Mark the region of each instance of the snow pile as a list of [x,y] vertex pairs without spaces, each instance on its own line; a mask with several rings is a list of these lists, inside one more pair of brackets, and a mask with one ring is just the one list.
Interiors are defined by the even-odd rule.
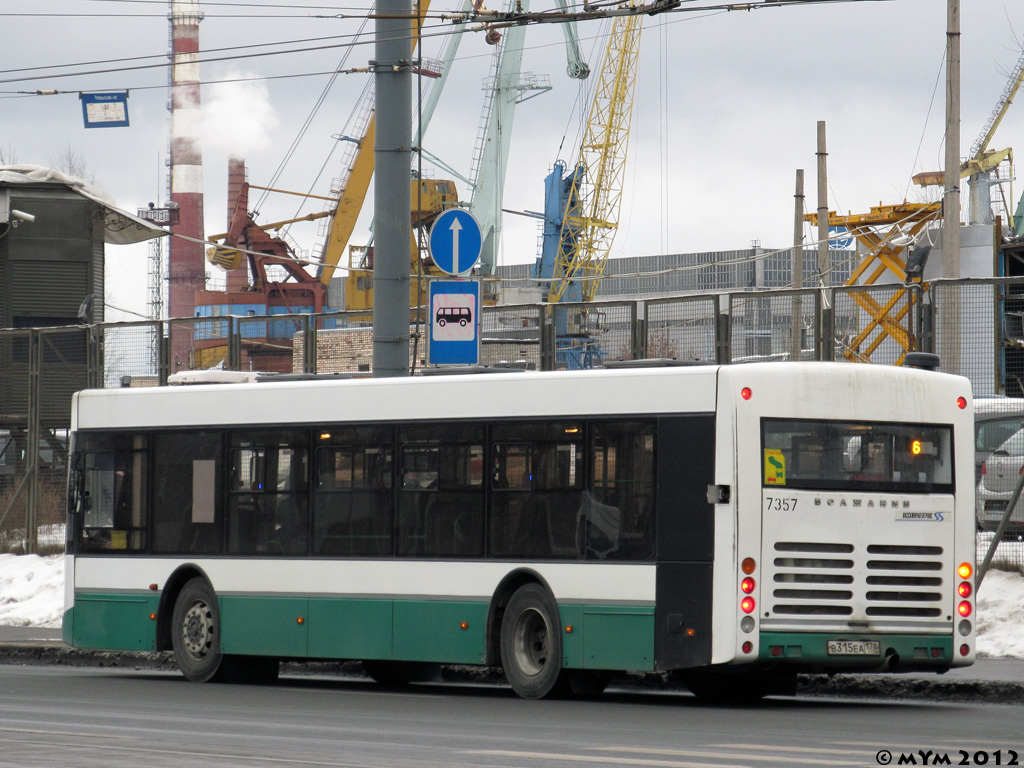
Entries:
[[977,649],[979,657],[995,657],[1024,658],[1024,578],[1020,573],[997,570],[988,570],[978,594],[977,613],[977,624],[978,634]]
[[63,613],[64,587],[64,567],[63,556],[58,555],[46,557],[31,555],[0,554],[0,625],[21,626],[60,627]]
[[[62,556],[48,556],[0,554],[0,625],[21,626],[60,627],[63,612],[64,568]],[[984,580],[977,605],[978,655],[984,658],[1024,658],[1024,577],[1018,572],[990,570]]]

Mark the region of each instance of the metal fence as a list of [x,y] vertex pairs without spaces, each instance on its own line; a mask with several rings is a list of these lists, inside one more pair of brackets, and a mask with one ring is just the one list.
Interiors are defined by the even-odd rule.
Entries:
[[[669,358],[722,364],[782,360],[828,360],[900,365],[908,351],[931,351],[941,356],[940,370],[970,377],[976,396],[1001,395],[1010,420],[1001,433],[1005,440],[1024,423],[1024,408],[1016,422],[1015,397],[1024,403],[1024,277],[792,290],[752,290],[580,304],[538,304],[484,307],[480,324],[481,364],[547,370],[599,367],[611,361],[650,358]],[[313,315],[229,316],[99,324],[92,326],[0,330],[0,551],[61,547],[60,526],[71,393],[86,387],[160,386],[176,371],[203,368],[298,373],[371,372],[372,332],[366,313]],[[1024,545],[1010,526],[993,562],[1024,570]],[[415,370],[429,365],[424,326],[411,324],[410,363]],[[984,453],[979,432],[977,472]]]

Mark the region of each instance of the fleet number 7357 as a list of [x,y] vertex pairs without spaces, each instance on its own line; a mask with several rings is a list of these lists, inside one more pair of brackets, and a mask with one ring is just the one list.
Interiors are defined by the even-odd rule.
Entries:
[[770,511],[794,511],[797,504],[797,498],[766,497],[766,509]]

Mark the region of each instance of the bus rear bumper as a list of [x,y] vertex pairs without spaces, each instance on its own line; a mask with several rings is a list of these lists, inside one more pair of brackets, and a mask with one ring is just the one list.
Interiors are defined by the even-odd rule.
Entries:
[[937,635],[806,633],[763,632],[760,637],[758,662],[801,672],[908,672],[923,671],[946,672],[955,662],[953,637],[948,635]]

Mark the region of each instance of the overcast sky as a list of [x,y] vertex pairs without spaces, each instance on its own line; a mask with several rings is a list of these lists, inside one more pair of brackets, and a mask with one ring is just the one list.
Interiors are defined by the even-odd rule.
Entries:
[[[806,169],[808,209],[816,208],[815,141],[817,120],[827,121],[830,209],[865,213],[871,205],[925,200],[909,179],[915,172],[942,168],[946,3],[941,0],[884,0],[732,12],[670,13],[645,20],[620,227],[611,257],[746,248],[757,239],[765,248],[791,245],[795,169]],[[57,79],[42,74],[123,67],[121,63],[23,72],[27,68],[167,54],[169,39],[166,2],[145,0],[3,0],[0,15],[15,14],[2,19],[2,80],[39,74],[38,79],[0,83],[0,149],[23,163],[50,165],[69,147],[84,159],[96,184],[128,211],[166,197],[167,71],[165,67]],[[223,232],[226,215],[226,164],[229,151],[245,154],[251,184],[268,184],[327,83],[326,75],[203,86],[206,233]],[[504,207],[538,211],[543,205],[543,179],[556,159],[575,160],[581,118],[579,104],[589,99],[566,74],[561,32],[552,25],[528,29],[522,70],[550,77],[552,91],[521,104],[516,116]],[[1024,3],[1019,0],[962,0],[962,156],[967,154],[996,104],[1022,51]],[[356,33],[359,19],[313,18],[342,12],[357,15],[370,4],[340,0],[296,0],[233,0],[232,6],[204,2],[200,37],[203,50]],[[477,33],[464,40],[445,94],[423,145],[468,176],[492,50]],[[339,76],[275,186],[324,194],[342,169],[332,136],[343,132],[368,74]],[[372,44],[202,64],[202,81],[328,72],[347,55],[345,67],[363,67],[373,55]],[[144,312],[146,303],[146,247],[109,247],[108,252],[108,303]],[[86,129],[82,123],[78,91],[129,89],[130,128]],[[533,220],[507,215],[499,263],[531,263],[537,254],[537,228]],[[589,21],[578,28],[585,55],[593,69],[599,67],[607,23]],[[991,146],[1018,146],[1024,136],[1024,105],[1011,107]],[[297,212],[297,198],[275,195],[260,207],[262,222],[288,218]],[[307,249],[317,241],[317,224],[293,227],[292,235]],[[424,41],[424,56],[439,57],[444,35]],[[66,90],[63,95],[11,97],[13,91]],[[455,0],[434,0],[431,11],[453,10]],[[550,9],[552,0],[533,0],[532,11]],[[366,215],[354,240],[366,241]],[[322,209],[314,200],[302,212]],[[306,45],[338,45],[336,39]],[[103,14],[90,17],[42,14]]]

